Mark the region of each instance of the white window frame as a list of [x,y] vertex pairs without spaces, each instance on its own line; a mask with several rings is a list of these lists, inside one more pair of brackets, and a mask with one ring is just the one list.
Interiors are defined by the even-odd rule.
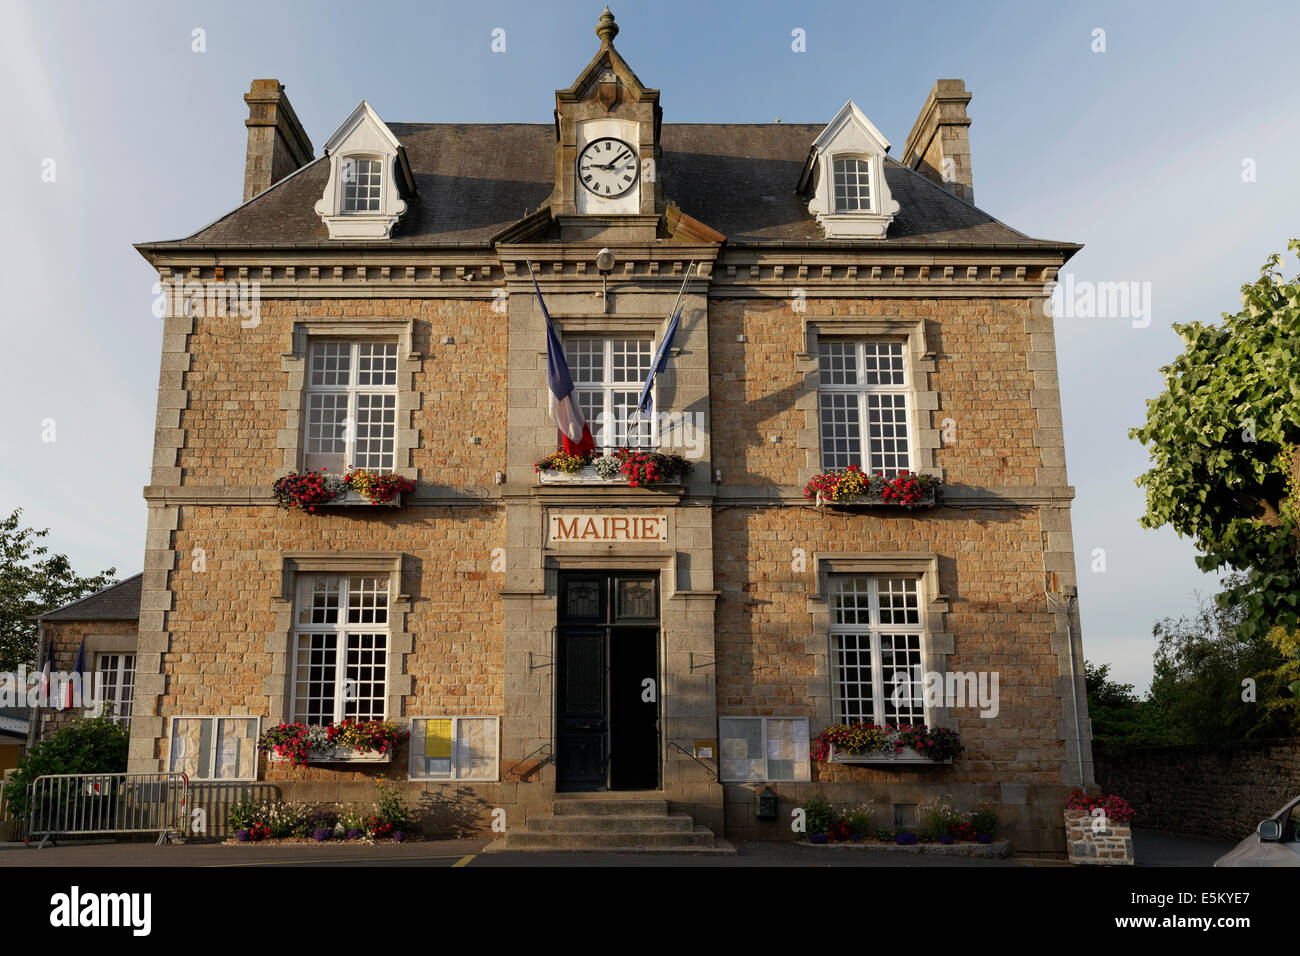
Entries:
[[[312,572],[299,574],[296,578],[288,666],[290,670],[289,683],[290,692],[289,707],[292,722],[310,722],[305,713],[300,711],[300,704],[314,698],[299,696],[300,638],[321,634],[332,635],[334,639],[334,693],[331,717],[318,721],[321,725],[346,719],[347,654],[349,635],[384,635],[384,673],[382,693],[369,699],[382,701],[382,714],[363,718],[370,720],[388,720],[389,694],[393,673],[391,618],[393,599],[391,574],[371,572],[339,573]],[[382,582],[386,593],[383,622],[347,622],[353,578],[367,578]],[[309,600],[306,609],[311,609],[310,600],[315,582],[324,579],[337,582],[337,620],[332,623],[300,623],[304,592]]]
[[[797,756],[795,762],[797,767],[802,763],[807,775],[787,778],[771,776],[771,759],[769,751],[768,721],[791,721],[804,724],[804,740],[810,743],[809,728],[809,718],[803,716],[785,715],[762,716],[728,715],[718,717],[718,756],[719,782],[809,782],[811,778],[811,754],[805,751],[801,761]],[[725,771],[726,762],[723,753],[727,735],[723,733],[723,725],[729,721],[761,721],[762,745],[764,756],[764,771],[761,778],[741,778],[733,779],[726,776]],[[797,734],[794,746],[798,746]]]
[[[835,215],[871,214],[876,212],[875,164],[870,157],[853,154],[840,154],[832,157],[830,173],[831,204]],[[860,185],[865,177],[868,205],[842,206],[836,192],[838,187],[837,180],[840,165],[849,162],[858,164],[853,172],[854,180],[854,201],[860,203]]]
[[[112,719],[125,727],[129,727],[134,706],[134,690],[137,656],[134,651],[106,651],[95,654],[93,679],[99,683],[96,689],[103,697],[101,701],[101,713],[106,712],[107,705],[112,704]],[[113,672],[114,680],[110,685],[99,676],[104,673],[103,666],[105,658],[117,658],[117,664]],[[120,711],[122,691],[129,687],[131,691],[130,711],[124,714]],[[112,700],[104,694],[110,688],[115,692]],[[129,671],[124,664],[128,657],[132,661]],[[125,681],[129,673],[131,679],[128,686]]]
[[[431,714],[411,717],[411,733],[408,757],[408,780],[415,781],[478,782],[498,782],[500,778],[500,754],[501,748],[500,715],[465,715]],[[416,738],[415,729],[416,721],[452,720],[452,748],[451,767],[448,775],[418,774],[415,769],[416,748],[414,742]],[[458,747],[460,722],[465,720],[484,721],[491,721],[494,728],[495,750],[493,754],[493,765],[491,774],[487,776],[463,776],[459,774],[458,759]]]
[[[881,640],[884,635],[917,637],[917,665],[924,671],[927,659],[927,643],[924,579],[919,575],[886,573],[836,573],[829,576],[827,598],[830,624],[828,643],[832,714],[836,723],[869,722],[879,725],[898,722],[897,715],[887,721],[885,713],[886,695],[892,694],[895,686],[893,673],[886,675]],[[843,667],[840,661],[837,639],[868,637],[872,693],[870,714],[846,715],[845,710]],[[883,580],[911,582],[915,591],[917,620],[915,624],[882,623],[881,619],[880,598],[880,585]],[[837,622],[838,598],[843,592],[843,583],[850,580],[865,580],[868,612],[868,623],[841,623]],[[920,700],[921,722],[929,727],[932,715],[926,705],[922,686],[913,683],[910,688],[913,701]]]
[[[255,782],[258,776],[258,760],[256,745],[261,733],[263,716],[247,713],[226,715],[183,714],[171,716],[168,728],[168,749],[167,768],[169,772],[172,765],[175,740],[175,722],[179,720],[205,720],[214,722],[211,738],[214,742],[210,755],[209,765],[205,773],[191,777],[190,781],[235,782]],[[252,720],[256,721],[252,742],[254,749],[253,772],[251,777],[214,777],[218,752],[215,742],[219,740],[219,730],[216,723],[223,720]]]
[[[341,427],[343,444],[341,471],[346,472],[362,466],[371,471],[395,472],[398,464],[398,429],[400,425],[399,392],[401,348],[397,340],[385,338],[363,338],[357,339],[324,336],[310,338],[307,347],[305,369],[305,398],[303,406],[302,439],[303,468],[313,470],[308,459],[336,455],[340,452],[313,451],[312,422],[313,398],[317,396],[346,396],[346,410]],[[386,443],[381,452],[391,458],[392,464],[387,466],[357,465],[357,451],[361,397],[392,396],[392,438],[366,439]],[[316,351],[339,346],[346,346],[349,364],[347,381],[343,383],[314,383]],[[392,353],[382,357],[392,362],[391,383],[360,385],[362,346],[384,346]],[[385,379],[389,378],[389,370],[385,369]]]
[[[614,396],[615,392],[630,392],[634,397],[627,422],[637,424],[641,421],[635,404],[644,386],[645,377],[650,373],[659,342],[656,336],[643,336],[635,334],[609,335],[575,333],[564,336],[563,347],[575,389],[578,393],[598,391],[602,393],[601,411],[589,417],[587,406],[582,409],[597,445],[597,450],[609,453],[621,447],[652,450],[659,446],[658,414],[650,414],[648,437],[636,444],[614,441],[618,429]],[[632,342],[648,346],[648,364],[639,378],[629,382],[614,382],[614,342]],[[577,376],[578,366],[574,360],[578,343],[599,341],[604,346],[600,382],[580,382]],[[658,409],[657,394],[658,376],[651,388],[652,409]],[[610,441],[601,442],[602,426],[609,426],[603,430]]]
[[[820,335],[816,357],[818,389],[817,406],[819,461],[822,470],[841,470],[847,465],[829,463],[838,453],[827,445],[836,439],[827,435],[826,410],[823,406],[823,395],[856,396],[860,450],[856,460],[848,463],[857,465],[862,471],[870,473],[883,472],[886,477],[892,477],[903,471],[914,473],[917,469],[916,430],[914,426],[914,401],[908,342],[894,337],[872,336],[840,336]],[[907,446],[906,465],[892,468],[873,464],[871,444],[870,402],[872,397],[902,397],[904,437]],[[902,363],[902,383],[865,384],[867,346],[889,346],[899,348]],[[822,347],[853,345],[858,381],[853,384],[826,384],[822,382]]]
[[[352,216],[377,216],[382,214],[385,187],[384,160],[382,156],[363,154],[344,156],[341,160],[339,209],[341,215]],[[348,189],[354,186],[360,163],[372,163],[375,167],[374,175],[377,181],[373,184],[367,183],[364,187],[367,191],[365,198],[367,206],[363,209],[349,206]],[[367,169],[366,176],[373,175]],[[353,197],[354,201],[360,197]]]

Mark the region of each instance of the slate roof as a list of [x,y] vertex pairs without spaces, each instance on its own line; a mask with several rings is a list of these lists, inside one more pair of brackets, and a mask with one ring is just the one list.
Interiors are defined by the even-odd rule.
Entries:
[[91,595],[39,616],[38,621],[126,620],[137,620],[140,612],[142,572]]
[[[418,191],[390,240],[332,241],[314,208],[324,191],[330,169],[323,156],[185,240],[142,244],[141,249],[315,246],[486,245],[499,232],[541,207],[553,191],[555,130],[551,124],[389,124],[405,148]],[[796,189],[811,146],[824,124],[663,124],[661,131],[662,163],[660,175],[666,197],[685,213],[725,235],[731,243],[829,244],[844,247],[844,241],[826,240]],[[1075,244],[1031,239],[893,160],[886,160],[886,178],[900,209],[884,242],[894,246],[1076,249]]]

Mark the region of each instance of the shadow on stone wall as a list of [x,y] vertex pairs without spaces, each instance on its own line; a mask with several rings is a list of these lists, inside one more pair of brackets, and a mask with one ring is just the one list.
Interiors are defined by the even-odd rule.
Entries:
[[1152,748],[1095,749],[1096,777],[1103,791],[1127,798],[1137,813],[1134,826],[1238,841],[1254,831],[1256,826],[1300,793],[1300,738]]
[[[258,782],[228,783],[205,781],[191,784],[191,789],[188,839],[196,841],[209,840],[223,840],[233,836],[227,822],[230,808],[235,804],[251,800],[256,803],[278,801],[281,797],[279,786]],[[204,832],[199,831],[200,821],[195,818],[194,810],[202,810],[201,824]]]
[[414,810],[419,831],[425,838],[456,837],[468,836],[490,824],[491,804],[479,796],[472,788],[463,786],[448,786],[433,790],[427,790],[422,793]]

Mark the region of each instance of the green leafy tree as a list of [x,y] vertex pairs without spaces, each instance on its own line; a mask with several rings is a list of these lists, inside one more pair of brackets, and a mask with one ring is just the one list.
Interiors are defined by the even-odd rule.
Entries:
[[14,816],[21,816],[29,810],[27,787],[41,774],[122,773],[127,770],[129,730],[107,716],[78,718],[48,739],[37,743],[27,752],[11,775],[6,791]]
[[48,555],[48,549],[37,542],[50,532],[19,527],[22,509],[16,509],[0,522],[0,671],[13,671],[23,664],[36,665],[37,641],[37,625],[35,617],[100,590],[115,582],[116,568],[111,568],[93,577],[81,577],[74,572],[66,555]]
[[[1300,734],[1300,722],[1290,704],[1294,699],[1285,687],[1286,660],[1282,651],[1261,631],[1245,636],[1240,624],[1247,611],[1244,602],[1227,602],[1221,604],[1201,602],[1196,614],[1175,619],[1165,619],[1152,630],[1159,643],[1155,654],[1153,682],[1145,705],[1150,711],[1150,722],[1169,743],[1199,743]],[[1244,575],[1234,575],[1225,582],[1229,595],[1241,586]],[[1253,692],[1247,693],[1246,681],[1253,682]]]
[[1132,684],[1123,684],[1110,680],[1110,664],[1097,665],[1085,660],[1084,667],[1089,719],[1091,723],[1093,742],[1100,747],[1160,743],[1159,735],[1152,735],[1146,721],[1145,702],[1136,696]]
[[[1147,509],[1141,523],[1149,529],[1169,525],[1202,551],[1196,562],[1204,571],[1229,568],[1245,572],[1236,584],[1218,597],[1221,603],[1242,608],[1237,626],[1243,636],[1270,635],[1275,644],[1286,635],[1294,635],[1300,624],[1300,397],[1300,276],[1284,282],[1280,254],[1270,256],[1256,282],[1242,287],[1242,310],[1217,325],[1195,322],[1173,325],[1186,344],[1184,353],[1163,369],[1166,391],[1148,403],[1147,423],[1129,433],[1148,447],[1154,466],[1136,481],[1146,489]],[[1291,240],[1288,247],[1300,255],[1300,240]],[[1300,694],[1300,681],[1291,690]]]

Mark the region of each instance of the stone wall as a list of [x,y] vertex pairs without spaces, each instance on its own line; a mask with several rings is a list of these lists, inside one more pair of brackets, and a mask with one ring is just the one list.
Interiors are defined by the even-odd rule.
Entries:
[[1122,750],[1097,748],[1097,782],[1104,792],[1122,795],[1136,810],[1135,826],[1235,840],[1248,836],[1259,824],[1300,793],[1300,737],[1274,740]]

